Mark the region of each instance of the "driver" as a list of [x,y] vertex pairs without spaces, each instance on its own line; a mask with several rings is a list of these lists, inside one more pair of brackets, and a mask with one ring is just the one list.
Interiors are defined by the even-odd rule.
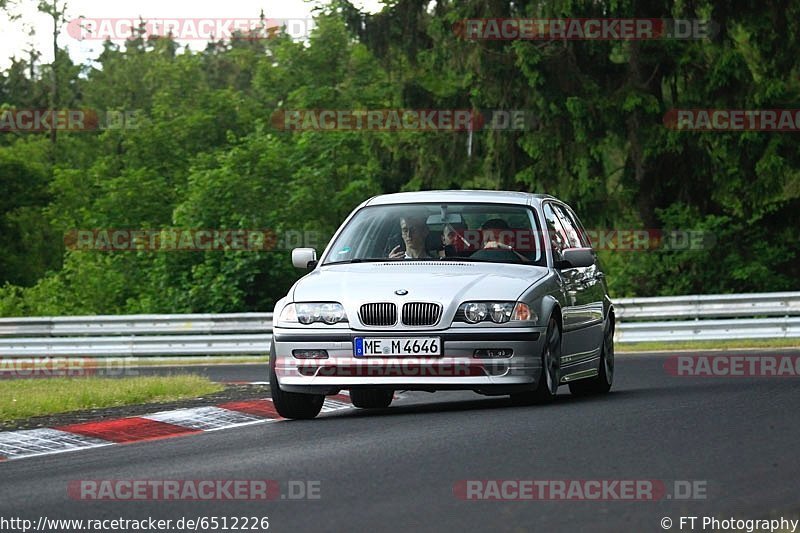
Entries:
[[496,218],[485,221],[481,226],[482,236],[482,247],[469,257],[471,258],[495,261],[508,262],[517,262],[530,263],[531,259],[516,251],[513,246],[502,242],[502,235],[510,229],[508,223],[502,219]]

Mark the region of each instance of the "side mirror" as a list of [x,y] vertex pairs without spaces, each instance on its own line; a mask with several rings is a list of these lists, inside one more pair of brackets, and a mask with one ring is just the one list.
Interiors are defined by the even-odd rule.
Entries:
[[555,267],[558,269],[575,268],[588,267],[595,264],[595,260],[592,248],[569,248],[562,251],[562,261],[557,261]]
[[313,248],[296,248],[292,250],[292,262],[294,267],[301,269],[312,269],[316,266],[317,262],[316,250]]

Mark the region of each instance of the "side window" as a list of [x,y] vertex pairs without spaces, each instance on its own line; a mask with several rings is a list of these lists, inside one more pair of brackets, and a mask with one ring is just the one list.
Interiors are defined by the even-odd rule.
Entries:
[[554,211],[552,204],[548,202],[544,204],[543,211],[544,216],[547,226],[547,230],[554,261],[558,261],[562,259],[562,253],[563,249],[570,247],[567,240],[565,231]]
[[567,243],[567,247],[574,248],[578,248],[583,246],[578,231],[566,211],[560,205],[553,205],[553,211],[566,232],[565,235]]
[[572,222],[574,227],[578,230],[578,234],[580,238],[581,243],[583,247],[592,247],[591,241],[587,232],[574,212],[571,208],[567,207],[566,212]]

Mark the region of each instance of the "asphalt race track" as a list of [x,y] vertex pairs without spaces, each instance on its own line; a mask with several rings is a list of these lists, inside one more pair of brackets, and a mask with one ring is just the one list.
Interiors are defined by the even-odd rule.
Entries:
[[[679,516],[760,519],[798,516],[800,397],[797,377],[730,378],[676,377],[666,372],[662,355],[618,355],[616,383],[612,393],[602,398],[580,399],[571,397],[565,386],[554,405],[511,408],[506,398],[488,398],[468,393],[406,393],[388,409],[369,412],[355,409],[325,414],[314,420],[262,424],[174,439],[108,447],[0,463],[0,517],[95,519],[268,516],[270,531],[662,531],[662,518],[674,520],[671,530],[679,531]],[[69,481],[86,480],[239,480],[262,479],[279,480],[283,497],[290,481],[319,482],[319,499],[256,501],[84,501],[68,496]],[[661,480],[670,495],[656,500],[470,501],[453,495],[460,480]],[[685,500],[672,493],[675,480],[703,486],[706,492]]]

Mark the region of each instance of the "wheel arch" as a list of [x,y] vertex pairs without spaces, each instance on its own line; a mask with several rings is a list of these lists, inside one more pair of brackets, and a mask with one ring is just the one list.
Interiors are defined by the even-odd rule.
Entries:
[[541,319],[546,321],[541,325],[547,326],[550,317],[554,317],[561,333],[563,334],[563,323],[561,305],[555,297],[547,296],[542,300],[541,313],[542,311]]

